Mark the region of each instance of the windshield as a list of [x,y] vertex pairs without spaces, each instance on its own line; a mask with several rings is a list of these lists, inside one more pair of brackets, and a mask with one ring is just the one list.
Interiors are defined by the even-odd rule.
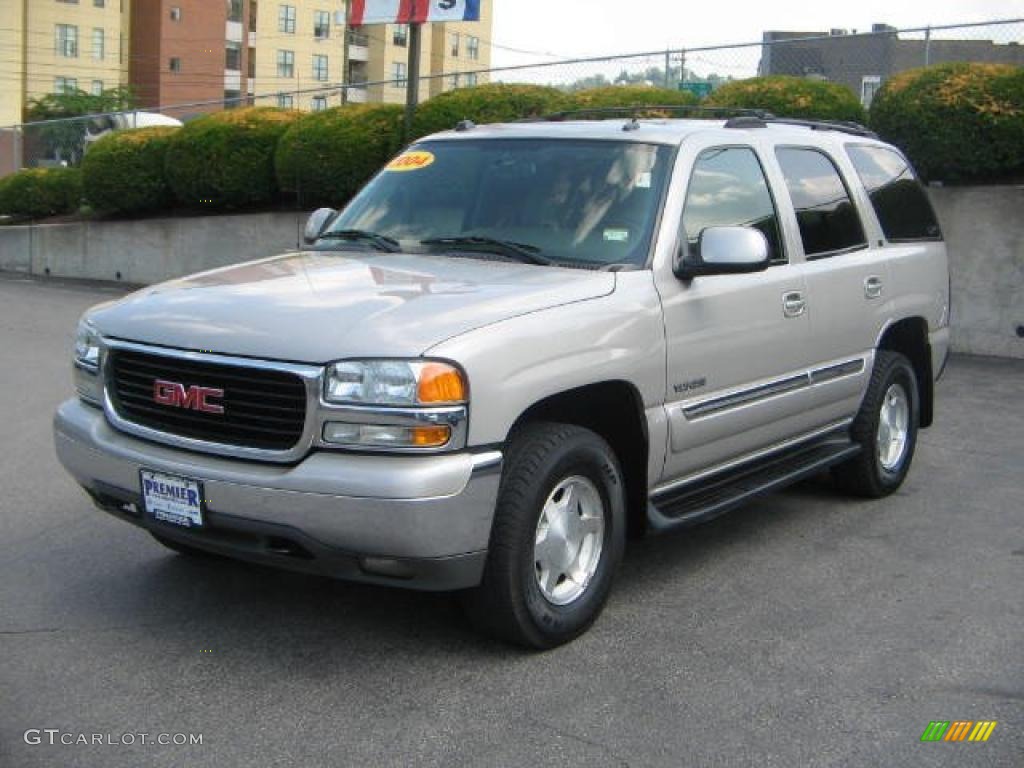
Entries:
[[493,250],[496,240],[537,255],[536,263],[574,263],[597,267],[614,264],[643,265],[647,258],[671,159],[670,147],[624,142],[533,139],[436,141],[416,145],[394,160],[360,192],[339,216],[325,235],[346,230],[372,233],[399,241],[403,250],[435,252],[477,250],[506,257],[517,255],[509,248]]

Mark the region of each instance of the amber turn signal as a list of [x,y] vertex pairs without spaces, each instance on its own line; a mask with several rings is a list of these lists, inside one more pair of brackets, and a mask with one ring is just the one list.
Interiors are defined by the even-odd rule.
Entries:
[[448,364],[437,362],[428,362],[423,365],[420,371],[417,393],[417,401],[422,404],[448,404],[465,402],[467,398],[467,387],[463,374],[456,368]]

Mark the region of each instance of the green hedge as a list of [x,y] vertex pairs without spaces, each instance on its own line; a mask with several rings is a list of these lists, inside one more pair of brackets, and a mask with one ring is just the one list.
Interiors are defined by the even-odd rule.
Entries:
[[173,195],[165,176],[165,157],[172,138],[181,129],[173,127],[154,127],[134,130],[117,131],[101,139],[91,146],[83,159],[82,170],[83,191],[86,202],[98,211],[121,214],[143,213],[168,207],[173,204]]
[[889,78],[873,100],[871,111],[871,125],[884,139],[901,147],[925,178],[955,181],[1019,177],[1024,171],[1024,68],[1009,65],[955,63],[907,71]]
[[400,149],[404,109],[396,105],[351,105],[305,115],[288,129],[278,144],[276,155],[277,180],[282,191],[297,198],[301,205],[338,207],[344,203]]
[[274,157],[278,141],[288,128],[299,116],[297,112],[266,107],[228,110],[199,118],[189,123],[172,138],[166,154],[165,167],[168,181],[178,202],[185,206],[226,209],[268,204],[274,200],[278,192],[274,164]]
[[451,129],[461,120],[467,119],[479,124],[503,122],[508,122],[567,109],[571,102],[562,91],[545,86],[510,84],[489,84],[445,92],[432,98],[420,106],[414,118],[411,138],[418,138],[428,134]]
[[864,122],[865,113],[856,95],[847,87],[839,84],[789,76],[770,76],[730,82],[715,90],[705,101],[708,106],[762,109],[781,117]]
[[82,177],[78,168],[34,168],[20,171],[0,179],[0,215],[31,218],[38,218],[76,212],[81,205]]
[[637,85],[620,85],[581,90],[569,94],[569,109],[578,109],[628,107],[643,105],[662,105],[683,106],[696,105],[699,100],[693,93],[663,88]]

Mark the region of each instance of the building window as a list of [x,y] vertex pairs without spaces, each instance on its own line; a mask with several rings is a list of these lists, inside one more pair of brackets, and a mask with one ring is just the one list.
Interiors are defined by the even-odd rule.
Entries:
[[226,44],[226,51],[225,68],[228,70],[237,71],[241,71],[241,58],[242,60],[241,43],[229,41]]
[[406,24],[398,24],[393,26],[392,40],[394,45],[401,47],[406,47],[408,43],[409,26]]
[[77,78],[59,77],[55,77],[54,84],[54,92],[57,94],[71,93],[77,90]]
[[296,30],[296,10],[294,6],[286,5],[281,5],[279,8],[279,31],[288,34],[294,34]]
[[450,55],[457,58],[460,54],[460,42],[461,42],[459,33],[449,33],[449,39]]
[[169,71],[173,73],[181,73],[181,59],[178,57],[173,57],[169,59]]
[[239,23],[243,21],[243,7],[242,0],[227,0],[227,21]]
[[313,111],[321,111],[327,109],[327,96],[316,96],[312,98],[311,107]]
[[480,52],[480,38],[473,36],[468,36],[467,41],[467,57],[473,60],[478,60]]
[[465,74],[466,85],[469,87],[473,87],[477,86],[478,82],[478,74],[475,72],[471,72]]
[[277,98],[277,107],[285,109],[290,109],[294,108],[294,98],[292,94],[280,93]]
[[105,0],[93,0],[93,3],[94,7],[101,8],[105,8]]
[[73,25],[58,24],[55,28],[55,46],[57,55],[63,57],[74,58],[78,58],[78,27]]
[[241,92],[237,90],[224,90],[224,106],[228,109],[233,109],[242,106],[243,100]]
[[257,0],[250,0],[249,9],[249,31],[255,33],[257,30],[258,8],[258,4]]
[[277,53],[277,75],[281,78],[294,78],[294,51],[280,50]]
[[393,84],[397,87],[405,86],[407,82],[407,64],[404,62],[393,62]]
[[461,81],[460,73],[455,73],[457,74],[452,75],[450,81],[450,87],[453,89],[459,89]]
[[92,87],[91,91],[93,96],[101,96],[104,90],[104,82],[101,80],[92,80]]
[[103,60],[105,57],[105,34],[103,29],[94,27],[92,35],[92,55],[94,60]]
[[862,76],[861,93],[861,98],[862,106],[869,109],[876,94],[881,87],[881,76]]
[[250,47],[248,50],[247,66],[248,64],[248,78],[253,79],[255,78],[256,66],[256,49]]
[[67,4],[78,4],[78,0],[58,0],[56,1],[61,2]]
[[821,258],[867,246],[865,234],[856,208],[851,199],[846,186],[834,162],[823,152],[811,149],[778,147],[776,153],[796,214],[805,254],[808,259]]
[[176,22],[180,22],[182,17],[182,12],[180,7],[174,7],[170,8],[170,17],[171,21]]
[[319,81],[328,81],[328,55],[313,54],[313,79]]
[[314,17],[314,37],[317,39],[328,39],[330,36],[330,13],[326,11],[316,11]]

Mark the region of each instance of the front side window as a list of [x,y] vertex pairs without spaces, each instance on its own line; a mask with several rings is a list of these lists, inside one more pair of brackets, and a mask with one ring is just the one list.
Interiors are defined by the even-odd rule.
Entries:
[[868,194],[886,239],[892,241],[942,240],[942,234],[933,209],[927,196],[905,159],[895,151],[884,147],[861,145],[849,145],[846,150]]
[[296,10],[294,6],[286,5],[281,5],[279,8],[279,31],[288,34],[294,34],[296,27]]
[[277,53],[277,71],[278,77],[287,78],[294,78],[294,51],[279,50]]
[[779,147],[776,152],[796,214],[805,254],[809,258],[819,258],[866,246],[865,234],[857,211],[836,166],[826,154],[814,149]]
[[690,255],[695,256],[701,232],[710,227],[727,227],[738,226],[755,228],[763,233],[769,245],[769,258],[774,263],[786,263],[777,211],[762,167],[755,152],[750,147],[724,147],[703,151],[695,163],[689,184],[683,216],[683,227]]
[[428,242],[439,238],[460,240],[460,251],[474,249],[464,238],[485,238],[514,244],[558,265],[599,267],[614,264],[641,266],[646,263],[670,172],[672,147],[638,143],[574,140],[509,140],[430,141],[414,146],[371,181],[346,208],[332,227],[335,231],[354,229],[379,233],[398,240],[404,250],[447,253],[445,244]]

